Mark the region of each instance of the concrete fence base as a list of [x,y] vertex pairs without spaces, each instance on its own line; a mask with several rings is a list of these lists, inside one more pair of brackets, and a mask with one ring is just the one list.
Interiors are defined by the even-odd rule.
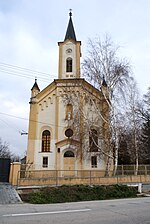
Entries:
[[118,184],[122,184],[135,183],[133,184],[140,183],[146,183],[150,182],[150,175],[146,176],[142,175],[138,176],[130,176],[104,177],[85,177],[81,178],[75,177],[61,177],[53,178],[55,177],[39,178],[19,178],[18,181],[18,186],[48,186],[53,185],[51,186],[66,185],[85,184],[89,185],[93,185]]

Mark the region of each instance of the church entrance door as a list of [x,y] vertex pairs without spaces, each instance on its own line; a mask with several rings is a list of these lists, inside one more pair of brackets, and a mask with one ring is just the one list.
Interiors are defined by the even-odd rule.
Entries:
[[68,152],[67,150],[64,154],[64,176],[74,176],[75,174],[75,156],[73,152],[68,150]]

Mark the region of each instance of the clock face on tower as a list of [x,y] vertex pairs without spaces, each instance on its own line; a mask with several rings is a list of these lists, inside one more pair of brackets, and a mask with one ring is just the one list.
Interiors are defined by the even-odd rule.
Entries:
[[70,54],[72,51],[71,47],[70,49],[69,47],[66,51],[67,54]]

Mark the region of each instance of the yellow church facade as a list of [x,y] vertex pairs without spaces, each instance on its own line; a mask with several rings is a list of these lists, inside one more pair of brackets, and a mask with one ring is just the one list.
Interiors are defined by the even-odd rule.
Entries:
[[44,89],[40,91],[36,79],[31,91],[30,108],[29,123],[27,156],[26,163],[32,164],[32,169],[37,170],[65,170],[69,170],[73,173],[76,170],[105,170],[107,160],[105,152],[107,151],[107,144],[109,136],[109,113],[107,87],[105,80],[102,80],[102,88],[99,90],[94,87],[84,79],[80,77],[81,42],[76,40],[76,37],[72,20],[72,14],[70,11],[70,16],[65,38],[64,41],[58,43],[59,51],[58,74],[58,78],[51,83]]

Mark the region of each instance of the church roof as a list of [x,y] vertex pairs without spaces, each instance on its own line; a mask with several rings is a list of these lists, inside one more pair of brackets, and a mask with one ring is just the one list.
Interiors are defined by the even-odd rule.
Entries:
[[74,87],[78,87],[80,88],[85,90],[83,91],[87,91],[90,92],[94,97],[94,95],[98,97],[100,97],[102,96],[101,92],[102,91],[96,88],[85,80],[84,78],[76,78],[72,79],[53,79],[55,80],[46,87],[36,96],[39,99],[37,100],[42,99],[43,99],[44,96],[47,96],[47,92],[48,93],[55,91],[56,91],[56,88],[60,88],[60,87],[62,88],[63,87],[64,89],[69,87],[76,88]]
[[37,79],[35,79],[35,82],[31,90],[35,89],[34,88],[40,91],[40,90],[37,83]]
[[74,28],[72,20],[72,14],[70,11],[69,15],[70,17],[67,29],[66,33],[65,38],[64,40],[71,39],[75,41],[76,41],[76,37]]

